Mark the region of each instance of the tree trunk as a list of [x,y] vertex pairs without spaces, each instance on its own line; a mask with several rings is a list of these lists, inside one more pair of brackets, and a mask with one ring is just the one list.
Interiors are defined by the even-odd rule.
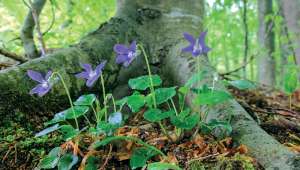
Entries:
[[[141,56],[127,69],[122,69],[114,64],[115,58],[112,54],[112,48],[115,43],[120,42],[129,42],[134,39],[143,44],[150,58],[150,63],[154,73],[162,74],[169,83],[174,83],[178,85],[183,85],[194,72],[195,68],[195,62],[192,57],[181,53],[181,49],[186,43],[181,33],[187,32],[197,35],[201,32],[203,18],[204,5],[202,1],[192,0],[166,0],[162,1],[158,0],[119,0],[117,14],[110,22],[101,26],[98,30],[84,38],[80,43],[72,47],[60,51],[41,59],[37,59],[14,68],[0,72],[0,81],[5,83],[0,84],[0,112],[4,116],[5,113],[13,115],[14,112],[8,113],[7,109],[13,110],[18,109],[27,110],[32,113],[32,107],[37,106],[41,107],[45,110],[49,109],[53,110],[57,110],[60,103],[66,103],[67,99],[60,86],[55,88],[50,94],[42,98],[29,97],[28,92],[33,85],[28,79],[25,74],[27,69],[37,69],[46,72],[48,68],[61,71],[66,78],[73,96],[77,96],[86,90],[81,80],[76,80],[72,74],[79,71],[79,62],[99,63],[101,59],[107,59],[109,63],[104,72],[107,82],[106,86],[113,90],[117,95],[122,87],[127,87],[127,82],[130,77],[134,77],[138,75],[145,74],[146,67]],[[221,119],[228,119],[230,114],[232,117],[231,123],[234,129],[233,137],[238,142],[247,145],[252,155],[267,169],[296,169],[297,165],[295,160],[296,155],[289,151],[260,128],[256,123],[239,104],[233,100],[223,105],[219,105],[211,108],[208,120],[214,118]],[[211,83],[214,70],[209,64],[207,58],[203,57],[201,60],[201,69],[208,69],[209,75],[205,80],[206,83]],[[187,102],[191,104],[191,96]],[[217,84],[218,87],[223,88],[221,84]]]
[[288,29],[289,34],[292,42],[293,44],[294,51],[296,56],[295,57],[296,62],[299,66],[300,64],[300,7],[300,0],[292,0],[284,1],[286,0],[281,0],[282,7],[284,16]]
[[262,53],[262,55],[258,57],[257,73],[258,81],[263,84],[274,86],[276,82],[275,79],[276,70],[275,66],[274,51],[275,47],[274,38],[273,26],[272,21],[271,19],[266,19],[269,18],[273,14],[272,5],[272,0],[258,0],[258,6],[259,26],[258,37],[258,41],[261,47]]

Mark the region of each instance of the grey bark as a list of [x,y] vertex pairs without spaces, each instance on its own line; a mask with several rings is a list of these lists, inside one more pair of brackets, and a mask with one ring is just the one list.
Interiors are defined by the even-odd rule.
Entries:
[[274,53],[275,45],[274,38],[273,25],[271,20],[270,19],[266,20],[266,17],[273,14],[272,5],[272,0],[258,0],[258,10],[259,22],[258,41],[259,43],[262,51],[261,55],[257,58],[258,63],[257,68],[257,77],[259,82],[267,85],[274,86],[276,82],[276,74],[275,59],[273,53]]
[[[115,58],[112,52],[113,45],[118,42],[130,42],[135,39],[146,47],[147,52],[150,57],[151,66],[154,73],[158,73],[164,75],[164,79],[182,86],[195,71],[195,61],[191,56],[181,53],[181,48],[187,45],[185,40],[183,39],[182,32],[186,31],[195,35],[199,34],[202,27],[203,3],[195,0],[166,0],[162,1],[158,0],[119,0],[117,13],[114,19],[86,37],[77,45],[60,51],[41,59],[36,59],[14,68],[0,72],[0,81],[5,83],[0,85],[0,113],[4,116],[7,109],[13,110],[26,108],[33,113],[32,107],[42,107],[46,110],[50,108],[54,110],[59,110],[58,105],[67,101],[65,95],[60,86],[55,87],[51,93],[42,98],[35,98],[28,95],[28,92],[34,84],[25,75],[26,69],[37,69],[44,72],[49,68],[56,70],[60,70],[66,78],[70,89],[74,97],[85,91],[83,82],[75,79],[74,76],[66,73],[74,73],[80,70],[78,63],[83,62],[96,63],[103,59],[108,59],[109,63],[104,72],[107,84],[117,95],[126,86],[129,78],[144,74],[145,66],[143,58],[141,56],[127,69],[122,69],[114,64]],[[214,118],[221,119],[228,119],[229,115],[233,115],[231,123],[234,129],[234,133],[232,135],[236,141],[246,145],[249,149],[251,155],[255,157],[267,169],[295,169],[300,166],[296,159],[296,155],[280,144],[259,127],[256,123],[239,104],[233,100],[227,103],[210,108],[213,114],[209,114],[208,120]],[[207,84],[212,82],[212,75],[215,71],[209,64],[208,60],[204,57],[201,61],[201,69],[207,69],[209,74],[205,80]],[[224,88],[221,84],[217,83],[218,88]],[[191,103],[191,98],[189,97],[188,103]]]
[[[34,29],[36,25],[34,19],[32,10],[29,10],[29,11],[24,22],[20,33],[20,37],[22,41],[26,57],[31,58],[37,58],[39,55],[39,53],[36,47],[34,40]],[[32,4],[32,6],[29,5],[31,4],[27,4],[31,9],[31,7],[35,9],[34,12],[35,14],[36,12],[37,17],[39,16],[44,6],[47,1],[45,0],[35,0]]]
[[281,0],[281,3],[285,20],[288,28],[288,33],[290,36],[294,50],[295,54],[295,61],[299,66],[300,64],[300,7],[300,0],[292,0],[284,1],[286,0]]

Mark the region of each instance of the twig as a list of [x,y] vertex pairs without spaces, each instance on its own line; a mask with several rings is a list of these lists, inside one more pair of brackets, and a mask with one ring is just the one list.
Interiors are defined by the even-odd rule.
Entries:
[[112,145],[110,144],[109,152],[105,160],[105,161],[101,167],[100,170],[105,170],[105,166],[106,166],[110,157],[110,156],[112,149]]
[[[29,11],[24,22],[20,33],[20,37],[22,41],[25,52],[25,55],[29,58],[37,58],[39,55],[39,53],[36,47],[34,40],[34,29],[36,25],[36,20],[40,14],[46,2],[46,0],[34,0],[34,2],[32,4],[30,0],[29,3],[27,1],[23,0],[23,2],[29,9]],[[39,38],[41,34],[39,33],[38,32],[39,36],[38,36]],[[39,25],[36,26],[39,27]]]
[[31,0],[28,0],[31,7],[32,16],[34,20],[36,26],[36,30],[38,35],[38,39],[40,44],[42,56],[45,56],[46,54],[46,48],[45,43],[43,39],[43,36],[41,32],[39,19],[39,15],[35,8],[34,8],[33,4]]
[[244,68],[250,63],[251,63],[254,58],[255,55],[251,55],[253,56],[250,56],[249,60],[246,62],[241,66],[231,71],[224,73],[220,73],[219,75],[223,77],[227,75],[229,75],[238,71]]
[[7,51],[7,50],[0,48],[0,54],[6,57],[13,59],[22,63],[26,62],[27,60],[28,62],[28,59],[15,53]]

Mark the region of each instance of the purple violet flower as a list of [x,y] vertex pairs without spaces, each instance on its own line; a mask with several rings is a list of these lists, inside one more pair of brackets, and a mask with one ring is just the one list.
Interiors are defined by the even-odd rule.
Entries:
[[93,85],[98,79],[102,73],[102,71],[107,61],[106,60],[102,62],[94,69],[96,70],[93,70],[91,65],[89,64],[80,64],[81,66],[85,71],[82,72],[75,75],[78,78],[82,78],[87,80],[86,82],[86,86],[90,87],[94,86]]
[[128,67],[135,58],[136,58],[137,54],[136,50],[137,48],[136,41],[133,41],[128,48],[127,46],[126,46],[122,44],[117,44],[114,46],[114,50],[117,54],[116,63],[119,64],[123,64],[124,67]]
[[183,33],[184,38],[190,43],[189,46],[186,47],[181,50],[184,52],[190,52],[194,58],[195,57],[199,56],[207,53],[212,49],[207,46],[206,46],[205,42],[205,38],[207,33],[207,31],[204,32],[202,32],[198,38],[199,39],[196,39],[191,35],[188,33]]
[[50,78],[52,74],[52,72],[51,70],[47,72],[47,73],[44,78],[41,73],[32,70],[28,70],[27,73],[28,76],[33,80],[39,82],[39,84],[30,91],[30,93],[31,95],[36,94],[40,97],[44,96],[47,92],[48,93],[52,86],[50,82]]

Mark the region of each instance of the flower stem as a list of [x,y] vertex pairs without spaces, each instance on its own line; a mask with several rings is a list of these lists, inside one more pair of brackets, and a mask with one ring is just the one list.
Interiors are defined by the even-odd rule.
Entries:
[[[155,108],[157,108],[155,93],[154,88],[151,72],[150,66],[149,64],[148,57],[142,45],[138,44],[137,46],[141,48],[139,49],[141,49],[145,59],[147,67],[149,78],[150,84],[150,88],[152,96],[154,107]],[[159,125],[161,128],[164,134],[172,141],[172,139],[167,132],[161,121],[157,122],[159,123]]]
[[106,99],[106,95],[104,81],[103,75],[102,74],[100,75],[102,88],[103,97],[103,101],[105,112],[105,121],[107,121],[107,114]]
[[76,117],[74,108],[72,100],[70,94],[68,87],[67,87],[65,82],[61,74],[57,72],[54,72],[53,75],[55,75],[55,74],[60,78],[66,92],[67,96],[69,100],[70,105],[72,110],[76,125],[76,128],[79,129],[79,127],[78,122]]
[[98,118],[97,113],[92,103],[91,105],[90,105],[93,111],[94,115],[96,119],[97,124],[99,122]]
[[141,51],[142,50],[146,63],[149,76],[150,85],[150,89],[152,94],[152,96],[154,107],[155,108],[157,107],[156,102],[155,94],[154,89],[153,81],[152,78],[151,71],[148,59],[148,57],[142,45],[139,44],[136,46],[140,47]]
[[177,117],[178,113],[174,102],[172,98],[170,99],[171,101],[171,103],[175,112],[175,113]]

